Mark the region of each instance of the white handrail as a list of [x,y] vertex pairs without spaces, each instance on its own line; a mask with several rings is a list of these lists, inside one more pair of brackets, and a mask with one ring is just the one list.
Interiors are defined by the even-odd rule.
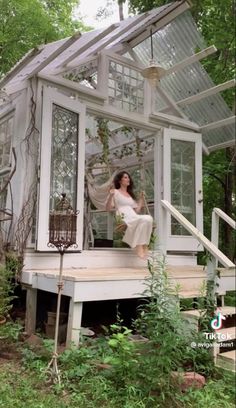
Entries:
[[162,206],[180,223],[184,226],[186,230],[200,242],[211,254],[217,260],[223,265],[228,268],[233,268],[235,267],[234,263],[219,250],[215,244],[214,244],[208,239],[194,226],[172,205],[166,200],[161,200]]
[[234,229],[236,229],[236,222],[223,211],[222,210],[218,208],[214,208],[213,211],[216,214],[232,227]]
[[226,223],[227,223],[234,229],[236,229],[236,222],[223,211],[222,210],[218,208],[214,208],[212,212],[212,217],[211,236],[211,240],[214,245],[218,248],[219,242],[219,218],[223,219]]

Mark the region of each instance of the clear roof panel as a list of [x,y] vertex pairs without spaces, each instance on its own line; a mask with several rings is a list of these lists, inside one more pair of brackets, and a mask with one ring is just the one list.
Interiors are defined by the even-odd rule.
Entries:
[[[190,12],[186,11],[165,27],[153,35],[153,41],[154,59],[165,68],[169,68],[206,47],[204,40],[198,30]],[[179,71],[171,74],[161,79],[161,86],[172,98],[176,102],[206,90],[214,86],[213,82],[203,67],[200,62],[196,62]],[[190,120],[201,126],[232,116],[231,111],[220,94],[216,94],[179,108]],[[209,131],[203,131],[203,139],[205,144],[210,150],[215,148],[217,144],[225,143],[234,140],[235,129],[233,125],[230,125]],[[146,65],[150,57],[150,38],[135,47],[135,51],[142,62]],[[166,105],[159,94],[155,105],[157,110],[161,110]]]
[[[81,65],[88,56],[94,55],[103,49],[116,50],[115,46],[123,46],[126,53],[125,46],[140,35],[144,38],[148,35],[149,27],[154,27],[156,23],[177,8],[185,3],[176,1],[138,16],[134,16],[107,28],[95,30],[85,33],[71,44],[71,39],[65,39],[45,45],[39,53],[33,57],[25,57],[25,64],[18,72],[13,69],[8,81],[8,86],[16,85],[27,78],[38,70],[52,75],[65,74],[66,69],[63,64],[78,51],[82,50],[81,54],[71,61],[67,67],[70,71],[71,79],[81,82],[81,72],[73,69]],[[206,47],[205,41],[198,31],[190,12],[185,11],[153,35],[154,57],[163,67],[169,68]],[[210,88],[215,86],[200,62],[195,62],[182,70],[165,77],[161,80],[161,87],[176,102]],[[220,95],[214,95],[180,108],[189,119],[200,126],[232,116],[232,113]],[[209,149],[214,149],[217,144],[227,143],[234,138],[234,126],[230,125],[215,130],[202,132],[205,144]],[[135,51],[143,63],[147,65],[150,58],[150,38],[147,39],[135,47]],[[96,67],[91,67],[90,77],[82,78],[84,85],[95,88],[97,79]],[[155,103],[157,112],[168,108],[166,99],[162,98],[161,94],[157,91]],[[67,48],[57,55],[59,48],[66,44],[67,40],[69,40]],[[44,68],[40,68],[47,60],[51,61]]]

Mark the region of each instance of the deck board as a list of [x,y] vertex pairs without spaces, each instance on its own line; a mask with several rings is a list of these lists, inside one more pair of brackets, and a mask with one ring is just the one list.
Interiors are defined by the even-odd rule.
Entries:
[[[131,280],[144,279],[149,276],[149,272],[147,267],[141,268],[125,268],[116,267],[112,268],[72,268],[63,270],[63,280],[82,281],[127,280]],[[176,279],[183,278],[181,279],[198,278],[206,278],[206,273],[202,266],[167,266],[167,272],[170,278]],[[43,270],[37,269],[32,269],[29,271],[25,270],[24,273],[31,273],[35,275],[42,275],[46,277],[56,277],[59,273],[58,269],[47,269]]]

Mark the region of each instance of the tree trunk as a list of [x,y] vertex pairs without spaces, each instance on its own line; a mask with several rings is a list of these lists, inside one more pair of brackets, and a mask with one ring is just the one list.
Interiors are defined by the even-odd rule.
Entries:
[[118,0],[119,12],[119,17],[120,21],[123,21],[124,20],[123,5],[124,1],[122,0]]

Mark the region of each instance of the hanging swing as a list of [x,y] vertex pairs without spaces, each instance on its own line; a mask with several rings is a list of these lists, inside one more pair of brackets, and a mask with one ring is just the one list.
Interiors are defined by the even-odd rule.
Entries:
[[[106,204],[109,193],[110,188],[113,182],[115,176],[122,168],[116,170],[111,174],[110,168],[108,168],[109,178],[106,182],[101,185],[96,184],[94,179],[91,175],[87,174],[86,176],[87,180],[88,194],[91,201],[95,208],[102,211],[106,211]],[[138,133],[138,130],[134,130],[136,131],[135,137],[136,149],[136,158],[137,156],[140,172],[140,186],[142,191],[144,192],[143,197],[143,207],[146,215],[151,215],[149,209],[146,198],[144,190],[145,182],[145,170],[143,157],[143,153],[141,149],[141,140]],[[118,213],[115,199],[113,196],[114,214],[114,218],[115,224],[114,231],[123,235],[127,228],[127,224],[124,222],[123,215]]]

